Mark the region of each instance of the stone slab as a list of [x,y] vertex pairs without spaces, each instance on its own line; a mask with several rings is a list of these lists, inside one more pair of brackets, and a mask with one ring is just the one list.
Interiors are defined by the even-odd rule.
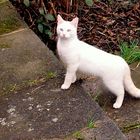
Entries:
[[[27,139],[42,140],[47,140],[57,138],[65,139],[66,136],[79,131],[84,136],[84,140],[96,139],[97,140],[108,140],[112,139],[121,140],[125,140],[125,137],[115,124],[106,116],[100,108],[90,97],[83,89],[78,82],[72,86],[69,90],[60,90],[60,86],[63,81],[61,77],[51,79],[42,85],[19,92],[20,93],[6,95],[1,97],[0,100],[0,139],[5,140]],[[96,127],[92,129],[87,129],[88,122],[92,119]],[[74,139],[73,135],[69,137],[70,140]]]
[[33,84],[40,82],[40,79],[43,80],[47,79],[52,76],[56,76],[62,69],[62,67],[59,62],[55,57],[53,54],[44,44],[31,30],[27,28],[27,29],[0,37],[0,88],[1,94],[10,92],[11,91],[18,89],[22,89],[23,87],[27,87]]

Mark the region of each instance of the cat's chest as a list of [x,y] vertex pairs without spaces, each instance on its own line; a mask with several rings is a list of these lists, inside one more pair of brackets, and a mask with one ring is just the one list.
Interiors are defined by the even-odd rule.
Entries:
[[[71,49],[68,48],[68,46],[64,46],[58,45],[57,48],[58,54],[62,61],[66,62],[67,60],[68,62],[68,58],[69,60],[72,56],[71,55]],[[66,47],[67,47],[67,48],[66,49]]]
[[58,54],[61,60],[65,63],[69,63],[73,61],[74,61],[74,60],[77,56],[77,52],[75,48],[71,45],[71,47],[69,44],[65,45],[63,43],[63,45],[58,43],[57,46],[57,48]]

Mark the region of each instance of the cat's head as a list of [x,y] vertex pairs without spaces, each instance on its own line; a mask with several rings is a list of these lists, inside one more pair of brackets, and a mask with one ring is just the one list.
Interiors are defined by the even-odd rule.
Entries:
[[63,19],[59,14],[57,17],[57,33],[58,37],[65,39],[73,38],[77,37],[77,33],[78,19],[77,17],[75,18],[71,21],[67,21]]

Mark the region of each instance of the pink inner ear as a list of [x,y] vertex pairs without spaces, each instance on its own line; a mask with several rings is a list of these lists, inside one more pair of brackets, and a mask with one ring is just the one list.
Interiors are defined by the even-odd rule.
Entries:
[[58,14],[57,19],[58,24],[62,23],[64,21],[62,17],[59,15]]
[[77,27],[79,19],[77,16],[76,18],[75,18],[70,22],[76,27]]

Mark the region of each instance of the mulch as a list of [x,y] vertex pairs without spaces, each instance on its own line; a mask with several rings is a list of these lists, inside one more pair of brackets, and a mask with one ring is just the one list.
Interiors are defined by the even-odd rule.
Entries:
[[[41,0],[42,4],[46,9],[49,13],[53,14],[56,17],[58,13],[62,15],[65,19],[71,20],[73,17],[78,16],[80,21],[79,22],[78,33],[79,39],[84,41],[92,45],[95,45],[102,49],[106,51],[111,52],[119,51],[119,47],[120,42],[124,41],[129,42],[134,41],[134,40],[139,42],[140,45],[140,2],[139,0],[135,0],[130,2],[129,0],[119,0],[113,1],[107,0],[99,0],[101,1],[94,0],[94,2],[93,6],[87,6],[83,0],[80,0],[79,3],[75,0],[73,0],[73,4],[71,7],[69,1],[63,0],[57,1],[53,0],[48,2]],[[22,2],[22,0],[14,1],[16,0],[10,0],[17,9],[18,13],[20,13],[21,16],[26,22],[32,30],[36,32],[39,37],[53,50],[55,49],[57,37],[56,36],[56,21],[51,22],[50,25],[52,26],[52,30],[53,34],[51,38],[49,38],[45,35],[40,33],[37,29],[37,21],[40,16],[38,11],[39,7],[35,1],[36,0],[32,0],[32,6],[31,6],[27,8]]]

